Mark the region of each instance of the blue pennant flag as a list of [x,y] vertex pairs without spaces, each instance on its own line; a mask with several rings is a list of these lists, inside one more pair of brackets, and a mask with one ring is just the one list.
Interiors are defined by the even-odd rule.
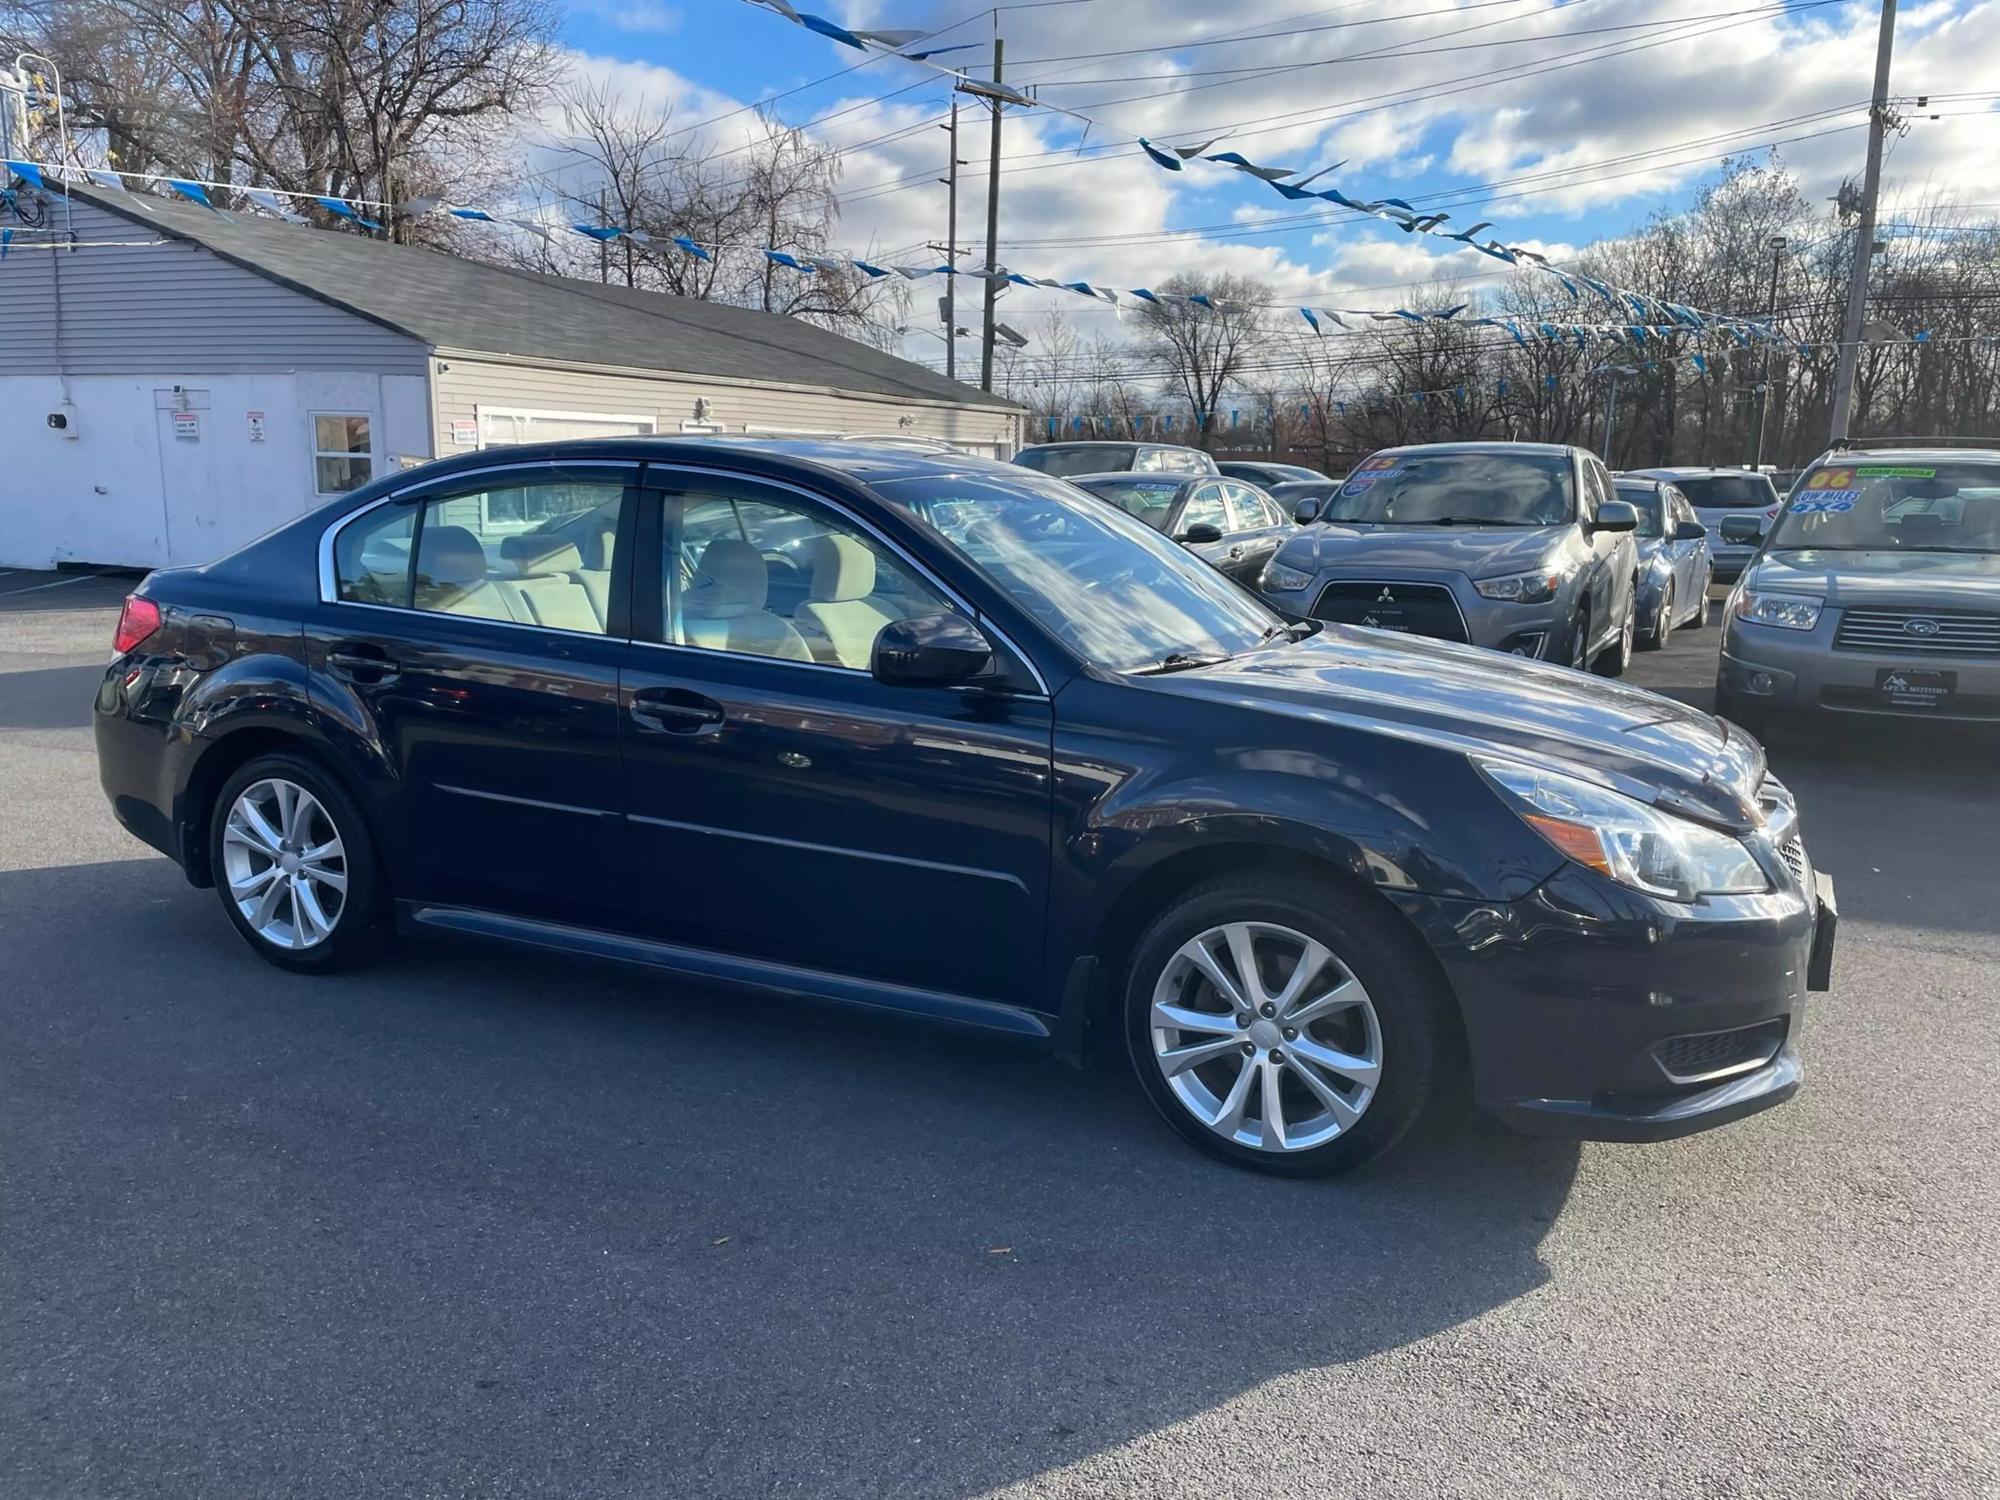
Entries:
[[28,186],[38,189],[45,188],[45,181],[40,167],[36,164],[8,159],[5,163],[6,168]]
[[1641,325],[1630,325],[1624,331],[1632,337],[1635,346],[1643,347],[1646,340],[1647,329]]
[[1198,293],[1188,296],[1188,302],[1213,310],[1213,304],[1206,293]]
[[1519,325],[1512,319],[1508,319],[1502,324],[1512,336],[1518,345],[1525,347],[1527,342]]
[[1057,419],[1054,414],[1050,414],[1047,419],[1047,427],[1048,435],[1051,440],[1055,438],[1057,430]]
[[618,239],[624,231],[615,227],[582,223],[574,223],[570,226],[575,232],[602,243]]
[[1912,337],[1912,341],[1919,344],[1929,342],[1932,337],[1932,332],[1926,329],[1922,329],[1917,331]]
[[868,50],[860,37],[853,32],[822,16],[804,12],[792,12],[797,21],[809,29],[864,52]]
[[496,222],[488,212],[475,208],[452,208],[448,210],[450,215],[465,220],[491,223]]
[[1317,335],[1324,336],[1318,318],[1310,308],[1301,307],[1299,311]]
[[323,208],[338,217],[372,231],[382,227],[379,223],[363,216],[350,204],[342,200],[328,196],[316,196],[315,201]]
[[1569,295],[1573,299],[1580,295],[1578,284],[1569,276],[1559,271],[1552,272],[1564,286]]
[[4,260],[8,254],[15,231],[12,227],[0,229],[0,260]]
[[674,237],[673,243],[686,253],[702,261],[713,261],[713,256],[699,244],[688,237]]
[[811,273],[813,268],[787,253],[766,248],[763,252],[770,261],[802,272]]
[[1509,380],[1503,377],[1497,381],[1496,390],[1496,394],[1503,397],[1508,393],[1509,387]]
[[1436,319],[1448,320],[1454,318],[1460,313],[1466,310],[1469,304],[1461,304],[1430,315]]
[[1543,383],[1545,388],[1553,390],[1557,385],[1557,376],[1552,373],[1544,376]]
[[1140,136],[1138,143],[1147,155],[1158,165],[1168,170],[1178,172],[1183,171],[1183,164],[1179,157],[1156,147],[1145,138]]
[[164,180],[166,185],[182,196],[215,212],[215,207],[204,188],[199,184],[191,181],[169,178]]

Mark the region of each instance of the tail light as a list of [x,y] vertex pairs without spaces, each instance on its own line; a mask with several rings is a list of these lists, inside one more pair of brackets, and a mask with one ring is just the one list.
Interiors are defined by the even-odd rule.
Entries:
[[155,602],[135,593],[126,597],[116,629],[114,640],[114,652],[120,655],[129,652],[159,630],[162,620],[160,608]]

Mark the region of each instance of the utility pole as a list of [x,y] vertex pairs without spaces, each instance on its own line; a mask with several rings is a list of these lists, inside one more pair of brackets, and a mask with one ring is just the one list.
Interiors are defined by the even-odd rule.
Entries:
[[1619,377],[1623,375],[1635,375],[1639,373],[1637,367],[1614,365],[1602,366],[1608,377],[1608,391],[1601,447],[1603,459],[1607,467],[1615,467],[1612,455],[1612,448]]
[[1863,191],[1841,342],[1839,347],[1831,416],[1831,440],[1838,443],[1850,437],[1850,418],[1865,311],[1869,272],[1873,251],[1885,132],[1890,118],[1888,96],[1895,17],[1895,0],[1882,0],[1882,6]]
[[[1753,415],[1752,458],[1750,468],[1754,471],[1760,467],[1764,442],[1772,367],[1770,340],[1766,339],[1762,355],[1762,369],[1756,391],[1757,400]],[[1785,236],[1772,236],[1768,243],[1773,252],[1770,283],[1765,312],[1767,324],[1774,320],[1783,253],[1788,243]]]
[[[983,300],[984,322],[981,352],[981,390],[992,392],[998,278],[993,274],[997,269],[997,239],[1002,130],[1002,103],[996,96],[989,101],[992,112],[987,207],[986,257]],[[1004,40],[996,37],[994,43],[992,81],[996,84],[1003,82]]]
[[[948,180],[948,225],[946,263],[955,272],[958,249],[956,241],[958,176],[959,160],[957,156],[958,144],[959,102],[954,93],[949,124],[950,160]],[[948,379],[956,379],[956,321],[955,274],[947,275],[944,296],[944,331],[947,348],[945,372]]]

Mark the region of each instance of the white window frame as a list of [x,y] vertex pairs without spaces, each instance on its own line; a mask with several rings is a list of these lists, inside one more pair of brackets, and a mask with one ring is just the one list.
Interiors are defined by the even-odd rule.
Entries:
[[474,404],[473,413],[479,450],[517,446],[512,444],[490,444],[486,441],[484,422],[486,417],[513,419],[628,423],[642,429],[641,435],[657,435],[659,430],[657,414],[580,411],[505,407]]
[[[344,408],[310,409],[307,415],[311,473],[316,497],[331,498],[352,493],[377,477],[379,451],[376,440],[380,421],[379,415],[372,411]],[[344,490],[327,491],[320,488],[318,463],[321,458],[352,458],[360,456],[351,451],[322,451],[318,445],[317,421],[322,417],[339,418],[361,418],[368,423],[369,446],[366,452],[369,474],[360,484]]]

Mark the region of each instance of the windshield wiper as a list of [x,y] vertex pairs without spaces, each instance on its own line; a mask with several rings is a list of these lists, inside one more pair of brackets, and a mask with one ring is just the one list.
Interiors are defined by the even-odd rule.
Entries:
[[1425,522],[1413,522],[1404,524],[1427,524],[1443,526],[1525,527],[1533,527],[1542,524],[1530,521],[1519,521],[1452,516],[1438,518]]
[[1153,665],[1135,669],[1133,675],[1155,675],[1220,664],[1230,659],[1228,655],[1202,654],[1189,651],[1176,651],[1170,653]]

